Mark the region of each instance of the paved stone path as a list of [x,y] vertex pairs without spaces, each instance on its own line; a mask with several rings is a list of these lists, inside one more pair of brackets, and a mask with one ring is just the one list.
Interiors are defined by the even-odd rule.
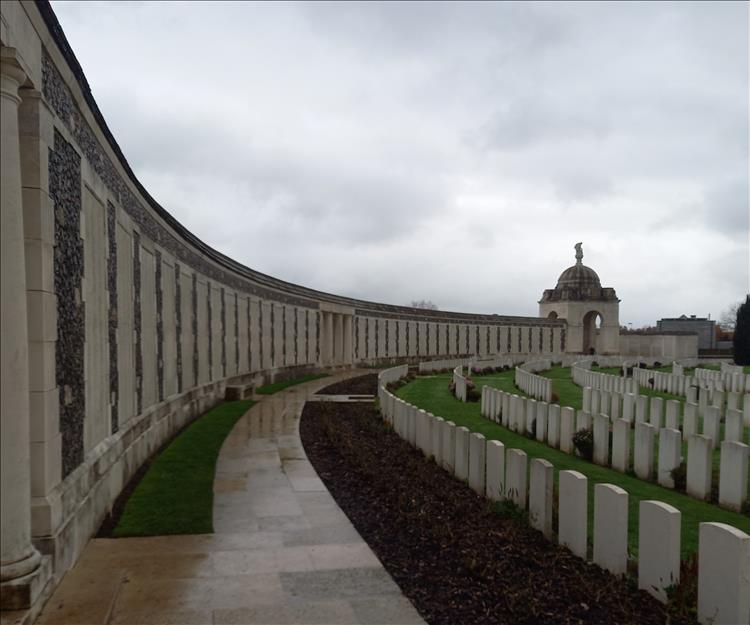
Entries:
[[364,372],[342,373],[294,387],[262,399],[240,419],[221,448],[215,480],[214,534],[90,540],[79,563],[66,575],[37,621],[40,625],[289,625],[293,624],[410,625],[424,622],[338,507],[306,458],[299,436],[299,417],[306,398],[323,386]]

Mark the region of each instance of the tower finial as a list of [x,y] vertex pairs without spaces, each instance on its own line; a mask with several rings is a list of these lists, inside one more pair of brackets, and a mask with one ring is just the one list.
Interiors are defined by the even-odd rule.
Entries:
[[582,262],[583,255],[582,246],[582,242],[580,242],[575,244],[576,256],[576,264],[581,266]]

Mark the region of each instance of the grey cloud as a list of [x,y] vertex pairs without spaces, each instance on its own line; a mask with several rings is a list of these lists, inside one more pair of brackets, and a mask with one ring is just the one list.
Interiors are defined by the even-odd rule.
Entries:
[[639,325],[662,316],[666,300],[680,312],[720,312],[729,296],[747,288],[747,273],[732,268],[747,261],[748,77],[747,3],[128,3],[56,3],[52,3],[93,88],[94,94],[133,168],[152,194],[201,239],[259,270],[323,290],[400,304],[425,296],[445,309],[534,315],[539,296],[572,261],[572,243],[584,239],[588,261],[623,298],[623,317]]

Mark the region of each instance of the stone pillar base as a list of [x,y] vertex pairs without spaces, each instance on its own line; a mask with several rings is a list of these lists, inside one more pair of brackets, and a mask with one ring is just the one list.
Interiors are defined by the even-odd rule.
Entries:
[[0,609],[3,613],[2,618],[2,625],[9,623],[20,623],[31,622],[40,610],[52,586],[50,582],[52,578],[52,557],[43,555],[39,565],[33,572],[21,577],[0,583]]

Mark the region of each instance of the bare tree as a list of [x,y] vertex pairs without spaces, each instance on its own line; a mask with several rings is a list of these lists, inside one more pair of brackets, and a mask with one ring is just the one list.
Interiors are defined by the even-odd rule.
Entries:
[[718,324],[725,332],[733,332],[735,329],[738,310],[743,303],[742,301],[737,301],[731,305],[721,313]]
[[416,308],[430,310],[438,310],[438,306],[430,300],[424,300],[412,301],[411,304],[411,308]]

